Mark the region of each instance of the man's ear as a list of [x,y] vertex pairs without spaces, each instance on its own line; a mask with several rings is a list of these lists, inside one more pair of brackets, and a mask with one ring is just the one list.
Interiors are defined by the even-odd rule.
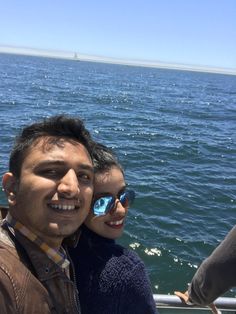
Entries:
[[3,175],[2,182],[3,190],[5,191],[6,197],[7,195],[9,205],[15,205],[16,203],[16,197],[18,180],[16,178],[11,172],[8,172]]

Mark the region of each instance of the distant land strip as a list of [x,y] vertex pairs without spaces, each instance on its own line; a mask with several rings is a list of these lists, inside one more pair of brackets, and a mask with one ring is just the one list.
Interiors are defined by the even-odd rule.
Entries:
[[191,71],[202,72],[223,74],[236,75],[236,69],[230,68],[225,68],[205,66],[191,65],[186,64],[170,63],[163,62],[159,61],[139,60],[131,60],[115,58],[101,56],[81,54],[75,51],[73,52],[66,51],[48,50],[33,48],[26,47],[22,47],[6,46],[0,45],[0,53],[14,54],[31,56],[46,57],[64,59],[79,61],[84,61],[106,63],[117,64],[133,66],[138,66],[156,68],[169,69]]

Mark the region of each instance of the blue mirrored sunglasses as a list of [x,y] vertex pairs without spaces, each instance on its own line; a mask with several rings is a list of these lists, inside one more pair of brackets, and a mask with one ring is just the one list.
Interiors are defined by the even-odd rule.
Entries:
[[94,215],[98,216],[105,215],[114,208],[116,200],[117,199],[119,200],[123,207],[127,207],[130,205],[131,205],[135,198],[135,192],[132,190],[125,190],[125,191],[120,194],[120,195],[116,197],[112,195],[108,195],[102,196],[94,200],[96,201],[93,202],[92,209]]

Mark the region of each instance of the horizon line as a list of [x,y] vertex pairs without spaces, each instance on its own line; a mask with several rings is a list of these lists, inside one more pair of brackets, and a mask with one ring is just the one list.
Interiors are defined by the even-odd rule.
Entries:
[[81,61],[95,62],[104,63],[125,65],[132,66],[137,66],[154,68],[167,69],[179,70],[190,71],[211,73],[232,75],[236,75],[236,69],[232,68],[227,68],[207,66],[197,65],[184,64],[167,62],[146,60],[130,60],[110,57],[93,55],[81,54],[76,51],[49,50],[43,49],[34,48],[26,47],[20,47],[4,45],[0,45],[0,53],[12,54],[32,56],[41,57],[45,57],[70,60]]

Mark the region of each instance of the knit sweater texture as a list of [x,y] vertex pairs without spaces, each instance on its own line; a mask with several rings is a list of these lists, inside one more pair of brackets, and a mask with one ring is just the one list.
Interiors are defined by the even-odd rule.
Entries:
[[115,243],[116,241],[99,236],[84,226],[83,225],[81,236],[78,244],[76,248],[70,249],[69,253],[74,264],[81,308],[83,314],[152,314],[157,313],[149,279],[144,264],[135,252],[127,249]]

